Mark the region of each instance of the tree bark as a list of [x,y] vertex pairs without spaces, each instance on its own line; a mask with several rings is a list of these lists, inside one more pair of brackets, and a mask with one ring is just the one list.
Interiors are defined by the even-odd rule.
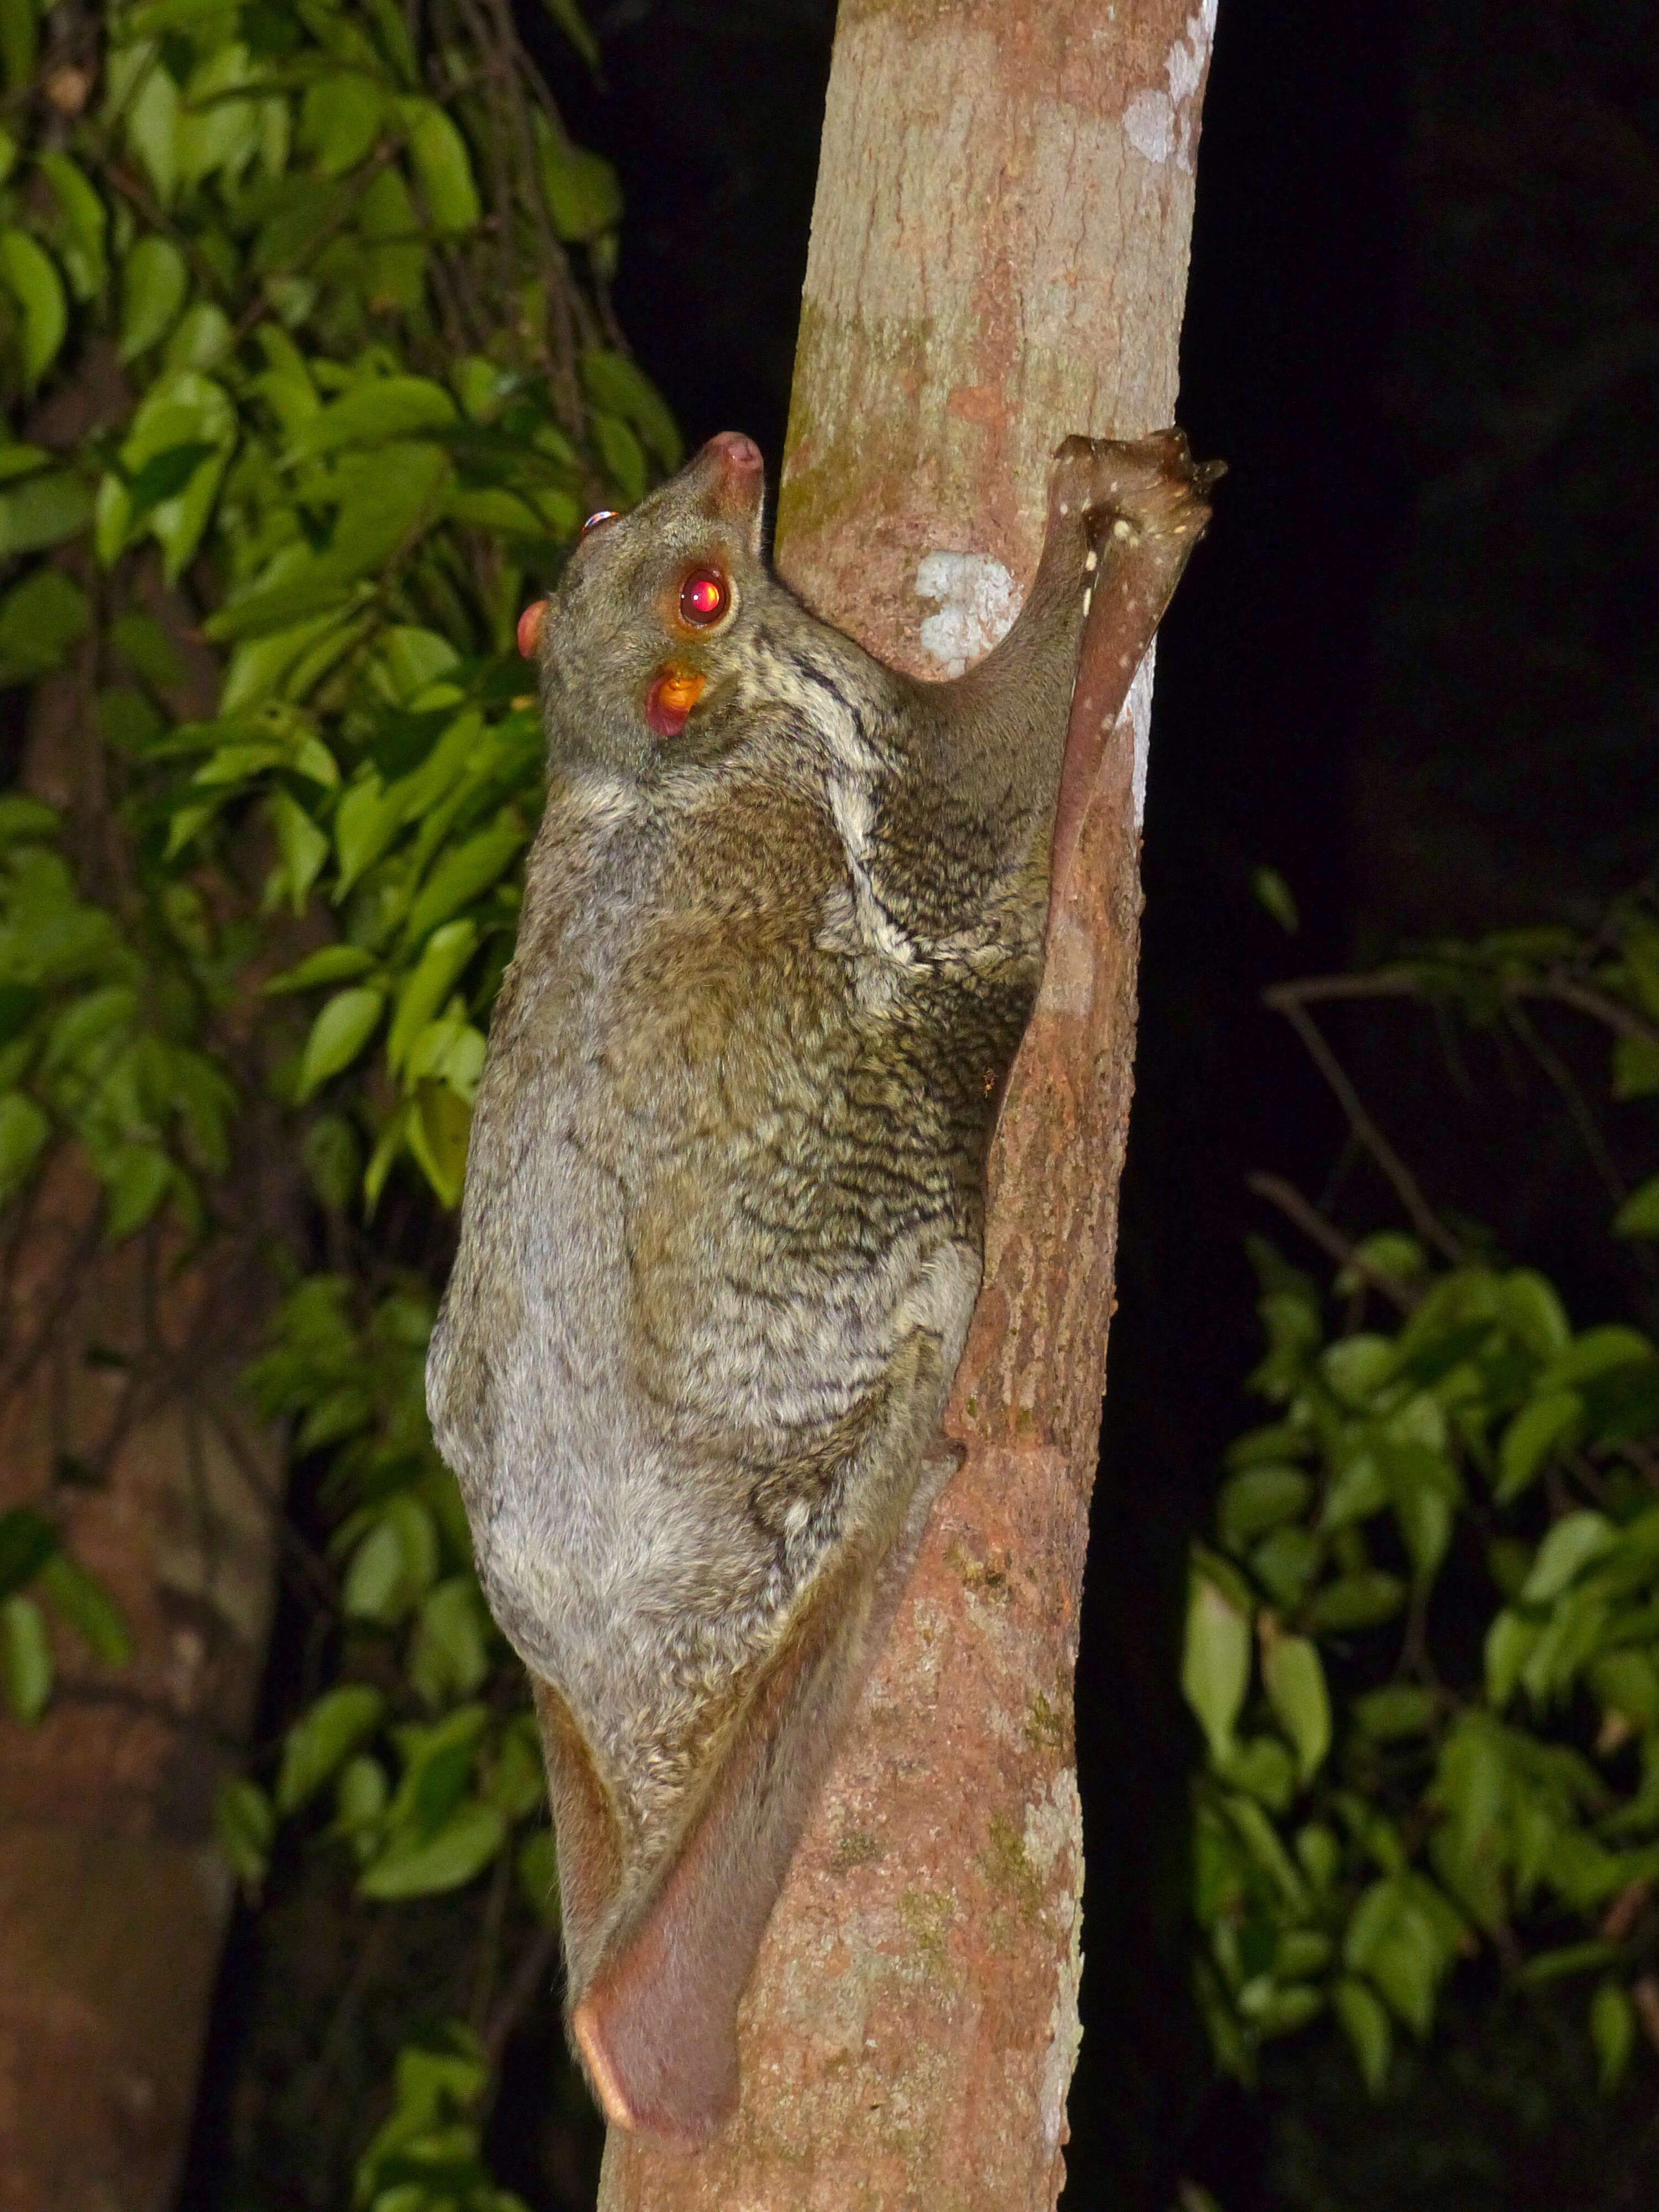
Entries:
[[[294,1168],[257,1107],[231,1174],[214,1193],[215,1233],[194,1251],[162,1217],[118,1247],[105,1242],[105,1194],[87,1162],[65,1145],[9,1215],[0,1248],[0,1508],[51,1502],[72,1553],[100,1577],[125,1614],[134,1649],[125,1666],[100,1666],[54,1621],[57,1687],[41,1723],[27,1729],[0,1709],[0,2212],[168,2212],[189,2137],[208,2013],[233,1896],[233,1876],[214,1836],[216,1789],[237,1763],[254,1715],[274,1600],[286,1456],[280,1435],[254,1425],[238,1392],[274,1289],[269,1251],[292,1224]],[[61,809],[84,880],[114,890],[112,828],[85,655],[80,665],[36,687],[23,786]],[[46,443],[66,446],[127,404],[108,354],[94,354],[91,367],[29,426]],[[219,672],[173,602],[156,599],[187,670],[173,703],[181,717],[212,712]],[[252,998],[225,1014],[234,1042],[243,1042]]]
[[[1054,2204],[1063,2179],[1066,2093],[1078,2048],[1083,1854],[1071,1725],[1079,1590],[1097,1452],[1133,1044],[1140,798],[1150,669],[1107,749],[1066,897],[1053,923],[1043,991],[1010,1085],[992,1156],[985,1282],[945,1425],[968,1456],[940,1500],[908,1592],[776,1908],[739,2021],[744,2094],[737,2118],[708,2150],[687,2160],[613,2132],[601,2187],[601,2212],[1018,2211]],[[1039,553],[1048,453],[1065,433],[1138,436],[1173,419],[1199,119],[1217,1],[960,1],[950,8],[842,0],[832,66],[779,514],[780,568],[809,601],[891,664],[939,676],[978,656],[1010,621]]]
[[133,1636],[133,1658],[113,1670],[84,1658],[72,1633],[56,1637],[59,1681],[46,1717],[33,1729],[0,1716],[0,2212],[164,2212],[173,2204],[193,2111],[204,2026],[232,1896],[232,1875],[213,1838],[215,1792],[236,1760],[252,1717],[274,1595],[276,1531],[284,1471],[279,1439],[252,1425],[235,1394],[268,1295],[260,1238],[228,1238],[180,1269],[177,1240],[155,1224],[125,1246],[100,1250],[104,1194],[80,1162],[65,1155],[48,1172],[5,1256],[0,1348],[9,1387],[0,1401],[0,1504],[38,1501],[55,1465],[99,1477],[64,1515],[68,1541],[117,1598]]

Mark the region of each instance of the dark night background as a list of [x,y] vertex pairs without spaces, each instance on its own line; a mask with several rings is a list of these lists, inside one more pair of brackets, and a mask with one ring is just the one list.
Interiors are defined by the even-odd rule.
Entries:
[[[1447,0],[1424,10],[1349,0],[1222,0],[1203,128],[1180,413],[1199,453],[1229,459],[1215,525],[1163,633],[1146,836],[1141,1026],[1103,1449],[1079,1686],[1079,1753],[1090,1854],[1084,2046],[1073,2094],[1067,2207],[1168,2212],[1183,2173],[1212,2189],[1226,2212],[1619,2209],[1659,2201],[1650,2078],[1611,2106],[1594,2098],[1580,2034],[1540,1999],[1522,2014],[1473,1994],[1378,2108],[1368,2104],[1344,2052],[1310,2038],[1275,2060],[1259,2097],[1212,2084],[1183,1960],[1185,1771],[1194,1747],[1174,1685],[1185,1548],[1213,1485],[1220,1446],[1249,1417],[1241,1389],[1257,1343],[1243,1233],[1275,1226],[1243,1188],[1249,1169],[1274,1168],[1318,1197],[1341,1149],[1336,1111],[1292,1038],[1259,1005],[1265,983],[1376,957],[1409,937],[1557,917],[1583,923],[1650,867],[1659,810],[1651,765],[1659,678],[1653,586],[1659,495],[1659,8],[1614,0]],[[529,0],[518,12],[577,136],[617,162],[629,201],[616,298],[622,324],[693,442],[739,427],[780,454],[834,15],[832,0],[617,0],[589,7],[605,56],[599,87]],[[1540,1130],[1537,1100],[1477,1069],[1460,1096],[1411,1020],[1342,1033],[1370,1100],[1436,1197],[1491,1223],[1508,1249],[1553,1270],[1581,1322],[1603,1316],[1615,1299],[1581,1166]],[[544,2204],[579,2203],[514,2167],[508,2141],[546,2100],[546,2051],[521,2059],[496,2118],[503,2179]],[[216,2045],[222,2075],[258,2041],[232,1960]],[[1251,870],[1267,864],[1292,888],[1302,924],[1289,936],[1251,896]],[[1344,1192],[1352,1226],[1382,1225],[1375,1194]]]

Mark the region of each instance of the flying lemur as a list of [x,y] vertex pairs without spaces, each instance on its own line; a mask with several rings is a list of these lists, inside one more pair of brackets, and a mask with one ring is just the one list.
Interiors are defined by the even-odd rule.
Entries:
[[804,608],[762,561],[763,458],[750,439],[724,433],[631,512],[592,519],[552,599],[528,611],[520,640],[539,661],[550,789],[475,1109],[457,1258],[428,1357],[428,1401],[438,1446],[460,1480],[488,1601],[530,1672],[556,1819],[571,2034],[611,2121],[692,2146],[717,2128],[737,2098],[736,2008],[799,1832],[952,1458],[935,1437],[981,1279],[986,1154],[998,1098],[1036,995],[1050,897],[1075,842],[1102,738],[1206,520],[1211,477],[1173,430],[1128,445],[1068,439],[1055,455],[1042,562],[1020,617],[993,653],[952,683],[923,684],[891,671]]

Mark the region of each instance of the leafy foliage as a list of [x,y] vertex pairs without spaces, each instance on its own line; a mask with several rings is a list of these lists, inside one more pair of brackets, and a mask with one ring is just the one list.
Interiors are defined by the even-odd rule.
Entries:
[[[1277,1417],[1235,1442],[1217,1502],[1213,1545],[1195,1551],[1182,1682],[1206,1742],[1196,1809],[1197,1911],[1207,1939],[1200,1984],[1219,2056],[1247,2073],[1263,2040],[1334,2014],[1374,2089],[1387,2078],[1396,2031],[1427,2035],[1449,1976],[1484,1948],[1518,1982],[1583,1979],[1587,2026],[1608,2087],[1625,2073],[1642,2022],[1659,2017],[1651,1893],[1659,1870],[1659,1353],[1651,1335],[1624,1321],[1575,1329],[1553,1285],[1538,1272],[1468,1255],[1370,1133],[1416,1222],[1352,1243],[1332,1286],[1346,1310],[1339,1327],[1319,1286],[1262,1241],[1255,1247],[1267,1352],[1250,1382]],[[1547,999],[1600,1020],[1613,1035],[1612,1090],[1621,1099],[1659,1091],[1659,930],[1647,908],[1632,903],[1587,943],[1555,931],[1508,935],[1279,997],[1322,1054],[1308,1010],[1320,998],[1407,991],[1475,1023]],[[1613,1231],[1645,1236],[1659,1177],[1620,1200]]]
[[[556,574],[585,512],[632,503],[680,454],[672,416],[623,348],[606,301],[622,204],[612,172],[571,140],[501,10],[453,0],[132,0],[37,9],[0,7],[0,374],[11,428],[0,453],[0,684],[30,686],[55,807],[22,789],[0,794],[0,1201],[22,1206],[52,1158],[73,1148],[101,1182],[109,1240],[161,1221],[178,1250],[215,1237],[219,1200],[274,1113],[310,1212],[250,1394],[322,1482],[330,1538],[302,1577],[324,1656],[316,1692],[220,1803],[221,1842],[252,1895],[293,1834],[344,1857],[366,1904],[431,1896],[509,1869],[541,1923],[556,1925],[557,1889],[537,1741],[519,1670],[482,1604],[458,1493],[430,1445],[421,1379],[492,1000],[515,932],[522,859],[542,802],[540,725],[513,641],[517,610]],[[499,2049],[453,2024],[404,2054],[393,2113],[362,2160],[356,2200],[367,2207],[509,2207],[480,2163],[478,2113]],[[108,1598],[64,1547],[57,1498],[46,1496],[0,1520],[0,1652],[13,1710],[33,1719],[51,1694],[49,1607],[111,1662],[126,1641]],[[590,62],[592,40],[572,0],[550,10]]]

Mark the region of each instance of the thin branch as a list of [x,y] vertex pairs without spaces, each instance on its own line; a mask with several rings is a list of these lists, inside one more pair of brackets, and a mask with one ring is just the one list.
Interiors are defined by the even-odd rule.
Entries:
[[561,1946],[558,1929],[544,1924],[525,1954],[504,1993],[490,2014],[480,2037],[492,2075],[498,2072],[507,2045],[522,2016],[547,1985]]
[[1330,1257],[1352,1272],[1392,1304],[1403,1315],[1410,1315],[1419,1303],[1418,1294],[1361,1255],[1355,1246],[1322,1215],[1292,1184],[1277,1176],[1257,1170],[1246,1177],[1247,1188],[1279,1209]]
[[501,1930],[513,1876],[512,1855],[505,1850],[498,1855],[493,1871],[479,1937],[468,2017],[475,2031],[482,2031],[489,2017],[498,1970]]
[[1454,1264],[1463,1264],[1468,1254],[1431,1209],[1414,1176],[1369,1114],[1352,1084],[1298,996],[1298,986],[1277,986],[1263,993],[1264,1002],[1289,1020],[1339,1100],[1355,1134],[1364,1146],[1391,1184],[1417,1231]]
[[[1565,1004],[1592,1017],[1620,1035],[1642,1038],[1659,1048],[1659,1023],[1616,997],[1566,971],[1557,969],[1543,978],[1528,981],[1495,979],[1498,993],[1506,1000],[1536,1000]],[[1276,987],[1266,995],[1284,1012],[1283,1000],[1307,1003],[1392,997],[1425,999],[1441,996],[1426,989],[1419,975],[1408,967],[1376,969],[1369,974],[1314,976]]]
[[1616,1206],[1628,1196],[1628,1187],[1613,1159],[1600,1127],[1568,1066],[1541,1036],[1520,1004],[1514,1004],[1508,1009],[1510,1025],[1559,1094],[1595,1169]]

